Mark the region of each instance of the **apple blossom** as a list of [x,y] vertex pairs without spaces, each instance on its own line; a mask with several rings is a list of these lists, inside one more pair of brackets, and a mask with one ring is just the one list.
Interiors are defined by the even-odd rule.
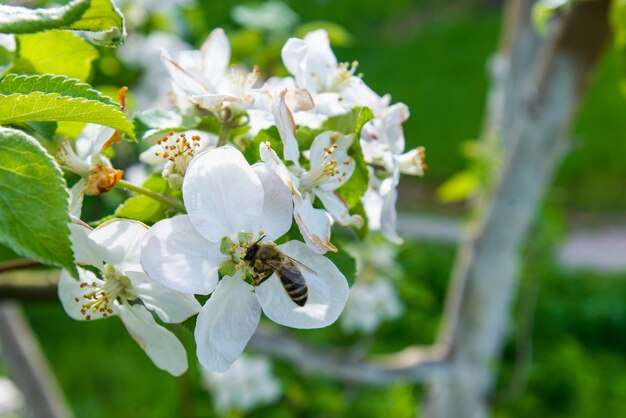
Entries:
[[397,188],[401,174],[423,175],[425,167],[424,160],[424,149],[420,147],[403,154],[405,146],[405,140],[402,125],[409,117],[409,111],[406,105],[397,103],[382,111],[379,116],[367,122],[362,128],[360,142],[365,162],[368,164],[370,173],[368,189],[362,199],[368,218],[370,230],[381,230],[387,238],[393,242],[399,243],[401,240],[396,231],[396,212]]
[[174,291],[150,279],[143,270],[139,261],[140,244],[149,228],[140,222],[122,219],[112,219],[93,230],[76,219],[70,224],[71,240],[78,266],[79,280],[74,280],[66,270],[62,271],[58,288],[59,299],[68,315],[77,320],[93,320],[118,315],[131,335],[158,367],[174,375],[181,375],[187,368],[187,359],[185,349],[173,333],[157,323],[150,311],[154,312],[165,323],[179,323],[200,311],[200,305],[193,296]]
[[93,124],[88,124],[74,141],[74,147],[67,139],[61,143],[57,159],[63,168],[78,174],[81,178],[70,190],[70,213],[76,217],[80,217],[83,195],[98,195],[103,192],[109,191],[122,177],[123,171],[114,169],[107,157],[102,154],[103,150],[110,146],[116,132],[114,128]]
[[243,355],[236,360],[228,371],[222,372],[211,372],[201,367],[203,384],[213,395],[216,410],[223,414],[233,410],[249,411],[259,404],[267,404],[275,401],[281,396],[281,385],[273,375],[269,360],[263,357]]
[[[249,267],[244,259],[247,249],[261,238],[267,243],[271,243],[286,233],[291,227],[293,204],[290,192],[276,175],[262,163],[251,167],[239,151],[228,146],[211,149],[195,158],[190,164],[183,182],[182,192],[187,214],[160,221],[151,228],[143,243],[141,262],[146,272],[155,280],[175,290],[190,293],[211,295],[198,316],[195,331],[198,358],[205,368],[215,371],[225,371],[238,358],[257,327],[262,311],[272,320],[283,325],[296,328],[316,328],[328,326],[337,319],[347,300],[349,286],[344,276],[331,261],[311,250],[303,243],[292,241],[276,246],[280,252],[306,267],[300,270],[308,288],[308,300],[304,306],[299,306],[291,300],[276,273],[256,287],[249,283]],[[218,282],[220,267],[225,274]]]
[[[355,168],[355,160],[348,155],[348,150],[353,140],[353,135],[344,135],[337,132],[326,131],[316,137],[307,153],[311,165],[308,170],[304,169],[296,158],[292,158],[293,165],[287,167],[280,159],[268,143],[261,143],[260,148],[261,158],[269,168],[276,172],[283,182],[288,186],[292,193],[294,205],[294,217],[305,240],[310,247],[320,253],[337,250],[330,241],[331,219],[333,219],[342,225],[354,225],[361,227],[363,223],[362,217],[356,215],[350,216],[348,206],[334,191],[348,181]],[[323,203],[325,209],[318,209],[313,206],[313,202],[316,197]],[[293,140],[295,153],[299,154],[297,143]],[[284,141],[286,154],[288,141]]]
[[178,189],[182,188],[182,182],[188,166],[193,157],[199,153],[209,148],[214,147],[217,143],[217,136],[201,131],[192,130],[179,133],[171,131],[167,134],[156,139],[156,143],[141,154],[138,158],[143,162],[158,167],[162,167],[162,175],[167,181],[171,188]]

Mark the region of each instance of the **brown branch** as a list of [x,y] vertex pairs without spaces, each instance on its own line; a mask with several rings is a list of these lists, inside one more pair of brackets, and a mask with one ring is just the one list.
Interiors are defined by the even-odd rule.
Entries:
[[0,273],[16,270],[38,267],[42,266],[41,263],[33,260],[25,259],[19,259],[17,260],[11,260],[6,262],[0,263]]
[[21,300],[53,300],[57,299],[57,286],[59,275],[59,270],[15,270],[0,274],[0,300],[12,299]]

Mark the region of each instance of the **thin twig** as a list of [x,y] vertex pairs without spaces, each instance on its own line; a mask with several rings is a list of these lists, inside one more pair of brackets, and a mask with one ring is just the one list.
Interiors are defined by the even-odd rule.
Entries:
[[173,198],[140,186],[134,184],[124,180],[121,180],[116,183],[116,185],[127,190],[137,193],[145,195],[151,198],[167,205],[178,211],[178,212],[185,213],[185,208],[182,202],[178,200]]
[[11,260],[6,262],[0,263],[0,273],[16,270],[42,266],[40,262],[32,260],[26,259],[20,259],[16,260]]

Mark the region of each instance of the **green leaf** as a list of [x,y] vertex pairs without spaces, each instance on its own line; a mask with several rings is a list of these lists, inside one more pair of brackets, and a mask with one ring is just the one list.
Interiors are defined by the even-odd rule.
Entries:
[[260,161],[260,156],[259,152],[260,144],[264,142],[270,142],[272,148],[279,156],[283,156],[283,146],[278,129],[274,126],[264,130],[262,130],[258,133],[246,148],[243,153],[249,163],[253,164]]
[[326,252],[325,257],[332,261],[335,265],[345,276],[348,282],[349,286],[353,285],[356,279],[356,273],[357,267],[356,260],[349,252],[345,250],[344,246],[339,242],[335,240],[334,244],[337,248],[338,252]]
[[106,46],[115,46],[123,43],[125,34],[124,21],[123,16],[110,0],[76,0],[64,6],[42,9],[31,9],[20,7],[0,5],[0,33],[6,33],[23,34],[40,32],[53,29],[61,29],[92,32],[94,41]]
[[[137,195],[128,199],[117,208],[114,214],[117,217],[133,219],[141,221],[145,223],[152,224],[157,222],[162,219],[166,218],[170,207],[145,195]],[[166,180],[158,173],[154,173],[145,180],[143,187],[159,193],[162,193],[176,198],[180,193],[169,188]]]
[[40,75],[23,75],[9,74],[0,81],[0,94],[7,95],[15,93],[28,94],[35,91],[47,93],[57,93],[64,96],[78,97],[86,99],[100,102],[104,104],[115,106],[119,108],[119,104],[109,97],[92,88],[89,84],[79,82],[79,80],[69,78],[65,76],[48,74]]
[[80,83],[76,80],[60,76],[45,75],[37,76],[21,76],[9,75],[0,81],[0,124],[39,121],[73,121],[94,123],[111,127],[116,129],[135,139],[133,125],[118,104],[114,103],[111,99],[90,88],[88,84]]
[[357,107],[350,113],[332,118],[328,119],[323,125],[324,130],[335,130],[347,134],[354,133],[354,139],[349,149],[348,154],[356,161],[355,169],[349,180],[342,186],[335,191],[347,204],[351,209],[360,203],[361,198],[367,189],[369,181],[369,172],[363,156],[360,144],[360,133],[363,125],[374,117],[373,113],[369,108],[363,107]]
[[466,170],[455,174],[441,185],[437,190],[437,196],[440,201],[447,203],[465,200],[473,196],[479,190],[480,180],[476,172],[472,170]]
[[0,128],[0,241],[19,254],[44,263],[62,267],[77,275],[69,237],[68,195],[61,171],[52,157],[48,155],[35,139],[18,130],[4,128]]
[[97,50],[85,40],[70,32],[56,31],[47,31],[42,33],[18,35],[19,51],[18,59],[12,71],[19,73],[43,74],[47,73],[64,75],[84,81],[91,74],[92,63],[99,55]]
[[168,111],[157,109],[152,109],[142,112],[136,113],[134,118],[135,130],[138,138],[143,139],[158,134],[166,133],[170,131],[183,131],[196,128],[201,121],[199,117],[194,115],[183,115],[175,111]]
[[614,42],[617,47],[623,49],[626,45],[626,0],[615,0],[611,3],[610,18],[614,35]]
[[16,42],[14,36],[4,36],[0,41],[0,77],[6,73],[13,67],[16,51]]

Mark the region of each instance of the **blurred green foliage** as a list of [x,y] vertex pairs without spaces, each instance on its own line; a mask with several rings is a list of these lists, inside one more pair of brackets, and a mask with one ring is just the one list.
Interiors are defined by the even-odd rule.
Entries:
[[[623,187],[626,170],[623,157],[626,153],[626,104],[619,90],[620,70],[618,53],[610,50],[577,118],[569,152],[549,196],[549,208],[542,212],[534,239],[526,250],[520,304],[536,297],[531,333],[522,339],[532,360],[521,370],[516,327],[507,346],[494,399],[496,418],[556,417],[593,418],[601,416],[626,417],[623,402],[626,397],[626,274],[610,276],[584,272],[574,273],[557,267],[550,256],[554,242],[562,235],[563,211],[617,212],[626,209]],[[340,61],[358,60],[366,81],[376,92],[390,92],[394,102],[404,101],[413,113],[405,126],[408,147],[425,145],[429,169],[425,178],[414,181],[432,189],[469,165],[461,150],[464,142],[480,133],[484,102],[488,90],[487,61],[496,46],[500,28],[499,10],[485,1],[436,1],[388,0],[383,4],[373,0],[313,0],[305,2],[290,0],[289,5],[300,15],[300,23],[322,20],[339,23],[350,35],[350,42],[335,50]],[[155,368],[117,319],[79,323],[66,316],[59,303],[27,305],[28,316],[77,415],[81,417],[172,417],[214,417],[212,400],[199,385],[200,374],[191,348],[189,372],[178,380]],[[406,309],[401,319],[385,323],[374,336],[342,335],[338,324],[315,332],[295,331],[297,336],[314,344],[349,347],[376,353],[394,352],[411,344],[430,344],[436,336],[454,253],[453,249],[407,242],[397,255],[405,277],[395,283]],[[411,417],[416,415],[424,387],[399,383],[384,389],[340,384],[321,377],[301,375],[289,365],[278,362],[273,366],[286,392],[279,404],[258,408],[246,416],[274,418],[307,417]],[[180,12],[188,21],[180,35],[197,47],[214,27],[225,27],[237,56],[251,54],[250,45],[266,42],[269,46],[254,59],[267,65],[263,70],[281,72],[276,58],[283,40],[238,27],[229,15],[235,1],[205,1],[196,9],[190,8]],[[107,74],[99,70],[92,75],[97,84],[131,84],[138,72],[121,67]],[[87,218],[98,219],[101,202],[88,201]],[[114,210],[121,198],[112,192],[104,196],[104,206]],[[193,335],[181,328],[177,331],[188,347],[193,347]],[[163,27],[166,23],[154,17],[144,29]],[[101,50],[102,60],[115,61],[112,50]],[[516,312],[514,322],[518,325],[529,319]],[[514,376],[522,374],[521,385],[512,389]]]

